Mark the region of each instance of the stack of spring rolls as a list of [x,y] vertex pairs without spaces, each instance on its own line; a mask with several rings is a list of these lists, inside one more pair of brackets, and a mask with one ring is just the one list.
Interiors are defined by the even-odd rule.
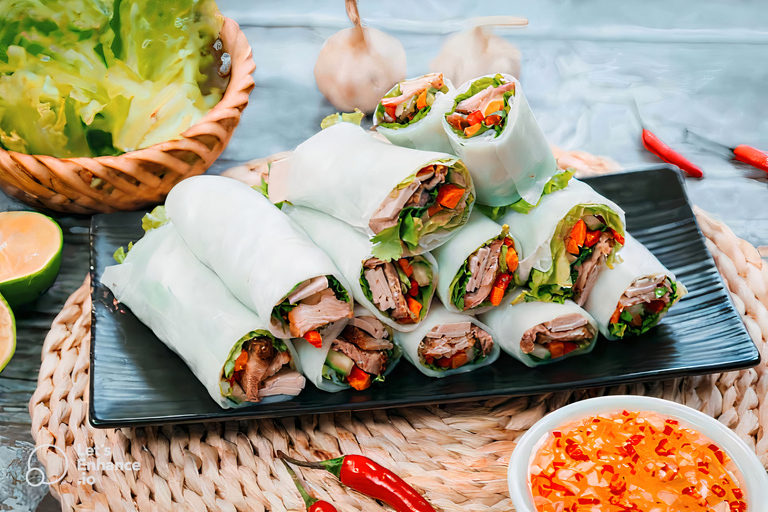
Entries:
[[207,176],[186,179],[170,192],[166,204],[144,217],[145,235],[104,272],[101,282],[187,364],[220,407],[292,399],[310,382],[322,391],[364,390],[375,384],[382,385],[402,357],[428,377],[445,377],[493,364],[503,350],[529,367],[590,353],[600,333],[612,340],[642,334],[655,326],[686,290],[648,250],[626,232],[622,208],[558,168],[516,78],[502,74],[480,77],[455,88],[438,73],[396,83],[376,108],[374,123],[387,142],[348,122],[331,125],[298,146],[290,156],[270,165],[267,190],[255,190],[230,178]]

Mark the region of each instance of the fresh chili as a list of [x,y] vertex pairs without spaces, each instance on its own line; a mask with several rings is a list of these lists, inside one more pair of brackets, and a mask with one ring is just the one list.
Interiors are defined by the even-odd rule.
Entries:
[[655,154],[663,160],[678,167],[691,176],[697,178],[703,178],[703,171],[697,166],[663,142],[654,134],[647,129],[643,129],[642,134],[642,138],[643,144],[647,150]]
[[313,497],[307,492],[290,466],[283,460],[283,462],[289,474],[293,480],[307,508],[308,512],[337,512],[335,506],[328,502]]
[[735,159],[762,170],[768,172],[768,154],[750,146],[742,144],[733,149],[734,157]]
[[385,502],[399,512],[435,512],[434,508],[414,489],[394,473],[366,457],[359,455],[348,455],[324,461],[316,462],[299,461],[290,457],[278,450],[278,457],[295,465],[319,469],[324,469],[332,473],[345,485],[375,499]]

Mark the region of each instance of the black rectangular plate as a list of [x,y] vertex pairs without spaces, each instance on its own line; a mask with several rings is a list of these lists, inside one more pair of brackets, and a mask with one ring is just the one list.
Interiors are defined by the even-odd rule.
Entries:
[[689,293],[671,311],[662,324],[645,335],[621,342],[610,342],[601,337],[591,354],[536,368],[528,368],[504,353],[493,365],[468,373],[441,379],[428,378],[403,361],[387,378],[386,383],[362,392],[346,391],[333,394],[322,392],[309,383],[303,392],[291,401],[223,410],[214,402],[186,365],[125,307],[115,308],[112,293],[99,281],[105,267],[114,263],[113,251],[144,235],[139,222],[145,212],[94,215],[91,227],[91,274],[93,306],[91,358],[90,421],[94,427],[111,428],[171,423],[287,416],[457,401],[502,396],[527,395],[572,388],[577,389],[734,370],[758,365],[760,356],[735,309],[698,228],[686,196],[680,174],[670,169],[658,169],[593,178],[585,181],[626,210],[627,229],[646,246],[687,286]]

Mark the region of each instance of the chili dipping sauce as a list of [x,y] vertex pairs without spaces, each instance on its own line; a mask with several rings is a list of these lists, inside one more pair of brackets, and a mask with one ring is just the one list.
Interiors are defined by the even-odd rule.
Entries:
[[735,464],[724,451],[704,435],[674,420],[652,412],[634,412],[622,411],[587,418],[555,430],[539,444],[530,461],[529,482],[535,507],[538,512],[616,512],[632,511],[653,512],[713,511],[718,512],[742,512],[747,511],[745,493],[739,486],[739,475]]

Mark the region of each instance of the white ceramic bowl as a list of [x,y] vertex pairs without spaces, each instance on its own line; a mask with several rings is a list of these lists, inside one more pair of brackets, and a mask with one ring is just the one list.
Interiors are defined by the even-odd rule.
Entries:
[[517,512],[536,512],[533,502],[528,479],[529,466],[533,450],[538,447],[539,442],[552,431],[566,424],[599,414],[626,411],[651,411],[675,419],[705,435],[724,450],[736,464],[741,475],[740,484],[745,491],[745,500],[748,512],[768,511],[768,475],[752,449],[727,427],[715,419],[689,407],[673,402],[656,398],[631,396],[606,396],[580,401],[556,410],[540,420],[525,434],[520,438],[510,459],[508,475],[508,483],[511,498]]

